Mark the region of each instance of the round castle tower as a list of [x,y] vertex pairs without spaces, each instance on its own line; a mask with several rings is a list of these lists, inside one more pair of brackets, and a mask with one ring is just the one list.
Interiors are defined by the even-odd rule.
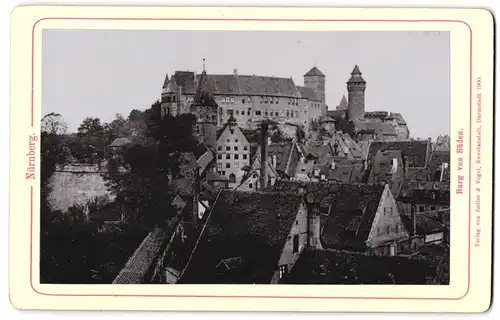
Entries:
[[358,121],[364,119],[365,103],[365,97],[366,81],[362,78],[362,74],[357,64],[351,73],[351,77],[347,83],[348,97],[348,119],[351,121]]

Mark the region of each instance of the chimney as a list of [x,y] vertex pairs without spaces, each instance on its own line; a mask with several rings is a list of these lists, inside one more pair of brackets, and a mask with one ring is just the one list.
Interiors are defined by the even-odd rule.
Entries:
[[273,168],[277,169],[276,168],[277,164],[277,157],[276,155],[272,155],[272,164]]
[[235,79],[236,77],[237,79],[238,75],[237,69],[233,69],[233,73]]
[[268,159],[268,154],[267,156],[268,150],[267,138],[268,124],[266,123],[262,123],[261,126],[261,158],[260,181],[261,190],[265,189],[267,185],[267,167],[268,166],[264,165],[266,160]]
[[391,174],[392,174],[396,173],[397,169],[397,163],[398,165],[397,158],[393,158],[392,161],[392,165]]
[[330,167],[333,171],[335,168],[335,161],[332,161]]
[[413,231],[413,236],[416,236],[416,231],[417,227],[416,220],[416,207],[412,212],[412,218],[413,228],[412,233]]

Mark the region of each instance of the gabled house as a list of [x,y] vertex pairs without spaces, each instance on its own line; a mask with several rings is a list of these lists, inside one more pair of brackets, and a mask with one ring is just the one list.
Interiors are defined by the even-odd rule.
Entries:
[[368,178],[368,183],[374,184],[381,183],[387,183],[390,187],[393,195],[397,195],[405,176],[405,169],[404,156],[400,150],[385,150],[383,151],[379,150],[376,155],[373,161],[373,165],[371,166]]
[[217,160],[216,160],[218,172],[223,176],[228,178],[230,188],[233,188],[239,185],[245,173],[244,168],[250,164],[250,144],[238,126],[236,120],[231,116],[228,121],[218,133],[216,142],[217,148]]
[[212,284],[263,284],[276,283],[286,275],[298,258],[303,249],[307,246],[319,246],[319,221],[309,214],[303,197],[297,195],[282,193],[264,193],[223,190],[220,195],[207,219],[202,232],[192,253],[190,261],[180,278],[179,283]]
[[278,181],[271,189],[277,192],[288,190],[288,192],[306,192],[309,203],[316,203],[317,209],[322,215],[321,222],[321,242],[323,247],[328,248],[362,252],[378,255],[395,255],[408,250],[409,245],[408,241],[409,237],[401,219],[396,203],[388,185],[355,184],[347,183],[313,182]]
[[[261,189],[260,183],[261,169],[262,162],[261,161],[261,157],[260,146],[259,149],[256,153],[250,166],[248,171],[245,174],[240,185],[237,189],[243,191],[260,191]],[[274,155],[274,161],[272,156],[269,162],[268,160],[265,164],[267,166],[267,170],[266,170],[268,182],[267,181],[267,186],[272,186],[276,181],[279,177],[278,173],[277,173],[273,164],[276,160],[276,157]]]
[[268,145],[268,155],[272,160],[273,165],[276,171],[279,175],[281,179],[289,179],[294,177],[297,171],[297,167],[299,163],[301,156],[301,152],[298,145],[295,141],[290,142],[273,142]]

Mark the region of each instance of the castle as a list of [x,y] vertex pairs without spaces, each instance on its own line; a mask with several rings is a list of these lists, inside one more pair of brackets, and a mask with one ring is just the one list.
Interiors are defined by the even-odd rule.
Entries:
[[[365,111],[365,94],[367,83],[362,76],[360,69],[356,64],[347,83],[348,99],[344,97],[335,110],[328,110],[325,98],[325,83],[326,77],[316,66],[304,74],[304,86],[298,86],[291,77],[287,78],[252,75],[239,75],[235,68],[233,74],[208,74],[204,67],[201,75],[191,71],[175,71],[171,78],[166,75],[161,94],[162,114],[175,116],[186,113],[193,113],[197,118],[196,132],[204,137],[215,136],[214,132],[227,123],[230,118],[234,118],[239,128],[246,129],[256,129],[263,120],[271,120],[281,124],[292,124],[303,128],[307,133],[314,121],[327,124],[330,131],[342,131],[349,134],[366,151],[370,142],[375,140],[392,141],[409,139],[409,129],[401,114],[384,111]],[[213,146],[216,141],[210,141],[209,145]]]
[[192,112],[191,107],[195,101],[197,88],[201,88],[212,95],[217,108],[215,119],[219,128],[227,122],[231,115],[235,118],[238,125],[243,128],[254,128],[264,119],[301,126],[307,129],[311,121],[316,121],[326,115],[325,92],[325,76],[316,66],[304,74],[304,86],[297,86],[292,78],[288,78],[251,75],[239,75],[236,68],[232,74],[207,74],[205,70],[199,75],[194,72],[186,71],[176,71],[170,78],[166,75],[161,94],[162,114],[175,115]]

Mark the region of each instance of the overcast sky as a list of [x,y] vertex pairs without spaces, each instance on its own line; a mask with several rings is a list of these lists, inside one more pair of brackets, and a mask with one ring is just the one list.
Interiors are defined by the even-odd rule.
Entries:
[[401,113],[407,122],[412,136],[422,138],[435,137],[449,132],[450,106],[449,67],[449,33],[393,32],[264,32],[242,31],[125,31],[91,30],[45,30],[43,34],[43,114],[54,112],[62,114],[67,123],[70,131],[75,131],[85,117],[98,117],[103,122],[111,121],[117,112],[127,117],[132,109],[146,109],[159,98],[165,74],[171,75],[176,70],[202,71],[202,58],[206,58],[207,73],[230,74],[237,68],[239,74],[253,74],[267,76],[292,77],[297,85],[303,85],[303,74],[315,65],[326,75],[326,104],[333,110],[346,92],[346,83],[355,64],[359,66],[367,83],[365,107],[367,111],[382,110]]

